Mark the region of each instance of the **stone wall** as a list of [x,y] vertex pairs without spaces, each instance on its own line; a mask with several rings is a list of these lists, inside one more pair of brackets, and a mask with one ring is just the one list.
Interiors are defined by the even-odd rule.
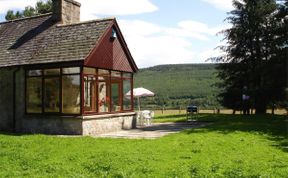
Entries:
[[136,116],[134,112],[130,113],[110,114],[105,115],[85,116],[83,116],[83,125],[82,123],[83,131],[82,135],[95,135],[105,133],[122,130],[135,128],[136,126]]
[[82,135],[82,120],[78,118],[72,117],[56,116],[52,116],[34,115],[36,116],[30,115],[26,115],[22,120],[22,132],[29,133],[36,133],[66,135]]
[[12,69],[0,69],[0,130],[3,131],[12,131],[13,129],[13,119],[12,121],[13,115],[12,116],[13,111],[12,109],[13,107],[13,73],[14,69],[10,68]]
[[22,130],[22,119],[24,118],[25,114],[25,70],[22,68],[20,68],[16,73],[16,89],[15,94],[16,98],[15,110],[16,108],[15,117],[15,131],[17,132],[21,132]]
[[135,113],[122,113],[120,114],[108,114],[104,115],[84,116],[58,116],[28,115],[23,117],[21,121],[22,127],[22,132],[29,133],[42,133],[46,134],[81,135],[94,135],[111,132],[122,130],[136,128],[136,120]]

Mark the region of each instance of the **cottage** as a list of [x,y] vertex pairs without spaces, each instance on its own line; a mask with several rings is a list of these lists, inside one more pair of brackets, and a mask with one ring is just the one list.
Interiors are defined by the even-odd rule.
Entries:
[[133,88],[133,75],[138,69],[130,53],[117,23],[114,18],[80,22],[80,4],[73,0],[53,0],[53,13],[0,23],[0,130],[22,132],[37,133],[91,135],[123,129],[129,129],[135,126],[135,115],[133,103],[133,96],[125,98],[125,94]]

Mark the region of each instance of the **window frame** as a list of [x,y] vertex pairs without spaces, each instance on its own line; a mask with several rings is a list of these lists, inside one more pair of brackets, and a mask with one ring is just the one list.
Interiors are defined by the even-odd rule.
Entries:
[[30,112],[30,114],[43,114],[43,87],[42,89],[43,85],[43,78],[42,74],[43,74],[41,70],[41,75],[37,76],[28,76],[27,72],[25,70],[25,88],[24,86],[25,90],[24,88],[25,96],[25,104],[24,108],[25,110],[25,114],[27,114],[28,107],[28,103],[27,94],[28,94],[27,87],[28,78],[40,78],[41,86],[41,112]]
[[[79,113],[75,114],[76,113],[63,113],[62,110],[63,99],[62,97],[63,93],[62,82],[63,76],[72,75],[79,75],[80,81],[79,89],[80,95],[81,96],[82,96],[81,91],[81,86],[82,80],[81,73],[82,67],[77,65],[78,66],[63,66],[35,67],[29,67],[25,68],[25,95],[25,107],[24,105],[25,111],[25,115],[56,115],[73,116],[77,115],[77,116],[82,114],[81,111],[82,103],[80,97],[80,109]],[[27,99],[27,79],[30,78],[34,78],[32,77],[37,77],[41,78],[41,88],[42,92],[41,105],[41,113],[36,113],[28,112]],[[45,112],[45,103],[44,105],[45,99],[45,79],[54,78],[58,77],[59,82],[59,86],[58,90],[59,94],[59,104],[58,108],[59,112]],[[65,74],[63,72],[63,68],[74,68],[79,67],[79,73],[75,73]],[[46,75],[44,74],[44,70],[54,69],[58,69],[59,68],[60,69],[60,73],[55,75]],[[29,76],[29,71],[31,70],[41,70],[41,75],[35,76]]]
[[[61,88],[60,86],[61,94],[60,92],[61,98],[60,104],[61,103],[60,107],[61,111],[60,113],[64,115],[65,115],[69,114],[68,115],[72,114],[73,115],[77,115],[81,114],[81,106],[82,108],[81,104],[82,106],[81,101],[81,73],[77,73],[66,74],[60,73],[62,74],[60,78],[61,84],[60,83]],[[79,78],[79,93],[80,99],[79,108],[79,112],[77,113],[64,113],[63,110],[63,102],[64,104],[63,100],[64,102],[63,97],[63,76],[78,76]],[[61,67],[61,71],[62,73],[62,69]],[[80,71],[81,72],[81,68]]]
[[[123,81],[130,81],[130,90],[134,89],[133,88],[133,73],[107,69],[86,66],[78,65],[53,65],[51,66],[34,66],[25,68],[25,85],[24,89],[25,95],[24,93],[25,102],[24,100],[25,106],[25,115],[53,115],[74,116],[97,115],[101,115],[110,114],[130,112],[134,111],[134,107],[133,94],[131,96],[130,101],[130,105],[131,105],[130,109],[124,109],[123,101],[125,96],[124,91],[124,86]],[[80,109],[79,113],[63,113],[63,76],[74,76],[78,75],[80,79],[79,94],[80,92]],[[59,112],[45,112],[45,104],[44,106],[45,98],[45,79],[54,78],[57,77],[59,81],[59,104],[58,108]],[[37,113],[32,112],[28,112],[28,99],[27,101],[28,94],[27,87],[27,82],[28,78],[35,78],[40,78],[41,82],[41,90],[42,94],[41,99],[41,112]],[[84,104],[85,106],[84,95],[84,76],[93,76],[96,78],[95,83],[95,87],[96,95],[95,93],[96,100],[95,107],[95,111],[85,111]],[[108,112],[99,112],[99,81],[100,81],[98,77],[102,76],[108,77],[108,85],[107,89],[110,100],[109,101],[109,107]],[[120,109],[119,111],[113,111],[112,107],[112,79],[116,79],[119,80],[118,89]],[[60,73],[55,75],[45,75],[44,70],[48,70],[51,69],[60,69]],[[70,73],[64,73],[63,70],[65,68],[74,68],[78,67],[80,72]],[[84,69],[85,67],[92,68],[96,70],[96,74],[85,74]],[[39,75],[29,74],[30,70],[39,70],[41,71]],[[98,70],[105,70],[109,72],[103,74],[103,73],[99,74]],[[117,73],[121,75],[116,76],[112,76],[112,73]]]
[[[129,80],[130,82],[130,90],[133,90],[133,73],[131,72],[126,72],[114,70],[99,68],[92,67],[88,66],[84,66],[83,69],[82,80],[84,77],[85,76],[90,75],[94,75],[96,78],[96,83],[97,93],[96,97],[97,103],[97,107],[96,112],[90,112],[84,111],[84,105],[82,105],[83,109],[83,111],[82,115],[97,115],[112,114],[121,113],[132,112],[134,111],[134,107],[133,94],[132,94],[130,99],[131,105],[130,109],[126,109],[125,111],[123,104],[123,96],[124,98],[123,89],[123,81],[125,80]],[[109,77],[109,81],[108,88],[110,100],[109,101],[109,108],[108,112],[101,112],[100,113],[98,104],[99,98],[99,83],[100,81],[98,77],[102,77],[101,76]],[[119,80],[119,91],[118,91],[120,103],[120,111],[113,111],[112,108],[113,107],[112,102],[112,78],[115,78]],[[88,68],[92,68],[96,69],[96,74],[85,74],[84,72],[84,68],[86,67]],[[99,70],[106,70],[110,73],[99,74]],[[120,73],[120,76],[112,76],[112,72],[119,73]],[[82,86],[82,90],[84,94],[84,81],[83,79]],[[124,74],[129,74],[129,76],[124,76]],[[83,104],[84,102],[84,95],[83,97]]]

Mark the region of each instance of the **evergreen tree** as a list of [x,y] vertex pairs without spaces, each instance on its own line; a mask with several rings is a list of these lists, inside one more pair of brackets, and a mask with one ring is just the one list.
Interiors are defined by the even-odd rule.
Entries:
[[223,92],[219,95],[223,97],[222,104],[230,108],[237,109],[241,106],[243,90],[244,88],[248,88],[248,94],[251,98],[251,103],[255,108],[257,113],[265,113],[269,103],[283,99],[284,84],[286,79],[285,75],[284,60],[287,56],[282,54],[283,58],[278,56],[284,52],[283,48],[284,46],[280,39],[287,31],[282,26],[283,16],[276,18],[275,14],[279,13],[279,8],[277,5],[275,0],[241,0],[243,1],[234,0],[233,5],[235,9],[230,12],[230,16],[226,20],[233,25],[230,29],[223,31],[228,45],[226,46],[222,46],[221,49],[226,52],[226,56],[220,56],[217,60],[224,63],[218,66],[219,76],[224,82],[219,86],[223,87]]
[[16,19],[16,17],[13,11],[14,10],[8,10],[5,17],[6,20],[12,20]]
[[278,70],[279,73],[287,77],[282,77],[281,79],[286,86],[286,96],[286,97],[281,98],[285,101],[282,101],[284,107],[286,107],[288,111],[288,0],[280,0],[278,12],[275,15],[276,22],[278,22],[277,25],[276,33],[277,37],[275,40],[277,40],[277,46],[279,46],[279,52],[276,59],[278,59],[278,68],[274,71]]
[[19,11],[17,11],[15,15],[16,19],[24,17],[23,16],[23,14]]
[[35,7],[38,14],[43,14],[47,13],[52,12],[52,0],[48,0],[46,3],[42,1],[38,1],[36,4],[36,7]]
[[25,7],[25,10],[23,12],[23,16],[25,17],[29,17],[34,16],[36,12],[34,8],[30,6]]
[[33,16],[47,13],[52,12],[52,0],[47,0],[45,3],[43,0],[39,0],[36,4],[35,8],[34,8],[30,6],[25,7],[25,10],[23,12],[17,11],[14,15],[14,11],[12,10],[8,10],[5,17],[6,20],[12,20],[25,17],[29,17]]

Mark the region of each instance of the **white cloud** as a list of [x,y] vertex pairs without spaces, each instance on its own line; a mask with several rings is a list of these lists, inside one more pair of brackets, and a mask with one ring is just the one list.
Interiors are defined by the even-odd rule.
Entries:
[[5,13],[9,10],[15,9],[19,10],[23,10],[26,6],[35,6],[35,5],[37,1],[38,0],[24,0],[26,1],[20,0],[1,0],[0,3],[0,14],[7,14]]
[[226,27],[223,25],[215,27],[208,27],[208,25],[197,21],[187,20],[188,21],[183,21],[179,22],[177,28],[173,28],[167,29],[167,33],[175,35],[182,37],[189,37],[194,38],[200,40],[208,41],[209,40],[209,36],[214,36],[220,31]]
[[[211,48],[207,47],[207,46],[203,49],[197,47],[197,44],[199,41],[208,40],[212,37],[214,37],[214,33],[216,28],[210,28],[205,24],[199,22],[193,21],[187,21],[179,22],[176,27],[167,27],[143,21],[137,20],[132,21],[128,20],[120,20],[119,23],[120,27],[127,42],[129,48],[136,62],[139,67],[146,67],[161,64],[191,63],[201,63],[206,62],[207,58],[214,57],[220,53],[216,50],[213,49],[217,46],[212,45]],[[193,24],[192,26],[183,24]]]
[[212,5],[218,9],[226,11],[229,11],[233,9],[232,2],[232,0],[201,0],[208,3]]
[[89,20],[94,19],[98,15],[112,16],[127,15],[131,15],[154,12],[158,10],[158,7],[151,3],[150,0],[76,0],[82,4],[81,9],[81,20]]
[[[113,16],[126,15],[132,15],[146,13],[153,12],[158,10],[158,7],[151,3],[150,0],[75,0],[81,3],[81,20],[89,20],[97,18],[97,15]],[[0,14],[6,14],[6,13],[9,9],[13,9],[22,10],[27,6],[35,6],[37,0],[0,0]]]

